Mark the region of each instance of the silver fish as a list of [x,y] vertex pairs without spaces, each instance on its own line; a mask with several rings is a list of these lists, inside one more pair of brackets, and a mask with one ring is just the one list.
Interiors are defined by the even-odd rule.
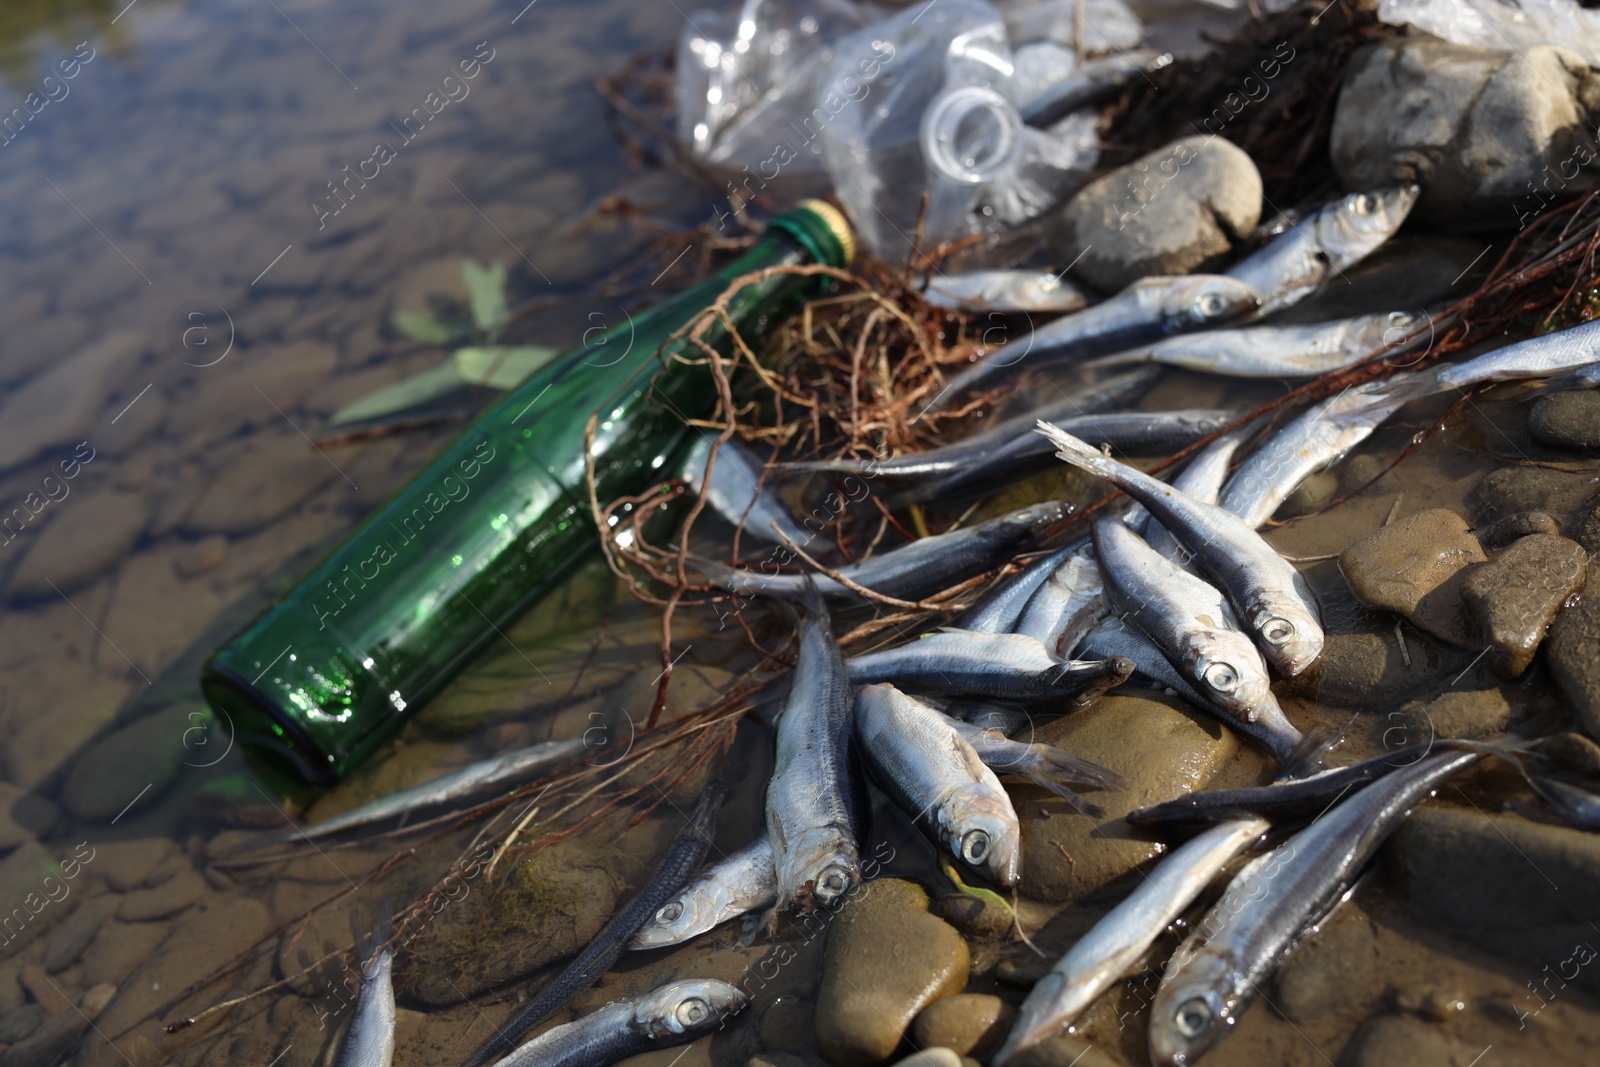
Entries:
[[1526,394],[1527,397],[1537,397],[1570,390],[1582,390],[1600,387],[1600,357],[1594,362],[1588,363],[1576,369],[1559,375],[1546,381],[1542,385]]
[[1312,406],[1297,419],[1268,438],[1243,461],[1228,482],[1220,498],[1221,507],[1239,516],[1251,528],[1260,528],[1307,477],[1339,461],[1405,403],[1437,390],[1430,375],[1404,373],[1355,387]]
[[1447,779],[1484,757],[1475,751],[1437,754],[1372,783],[1273,850],[1244,866],[1218,902],[1170,960],[1152,1007],[1149,1028],[1150,1059],[1156,1067],[1190,1067],[1234,1026],[1243,1011],[1309,929],[1332,911],[1380,844],[1413,807]]
[[1070,544],[1034,561],[1021,571],[1001,581],[951,623],[951,628],[983,633],[1002,633],[1011,631],[1025,609],[1028,600],[1066,558],[1076,551],[1083,541]]
[[[1069,507],[1057,501],[1029,506],[973,526],[920,539],[883,554],[837,568],[838,572],[864,588],[892,597],[912,600],[945,589],[964,579],[994,568],[1027,548],[1068,514]],[[825,598],[860,599],[860,593],[826,575],[767,573],[761,570],[733,568],[717,562],[702,560],[696,563],[714,582],[742,596],[759,595],[796,599],[811,583]]]
[[1007,792],[946,716],[888,684],[863,686],[857,697],[854,728],[867,762],[906,813],[924,825],[951,854],[1007,889],[1017,883],[1020,864],[1020,825]]
[[1144,632],[1195,687],[1205,694],[1208,703],[1229,713],[1229,720],[1265,738],[1275,755],[1284,759],[1302,739],[1300,733],[1287,721],[1271,690],[1265,663],[1248,636],[1241,632],[1222,592],[1161,556],[1117,520],[1102,520],[1094,526],[1095,547],[1104,572],[1106,599],[1122,618]]
[[1248,283],[1265,296],[1255,318],[1263,317],[1303,300],[1383,244],[1401,227],[1421,192],[1417,184],[1407,184],[1373,193],[1355,192],[1322,207],[1315,214],[1295,223],[1290,229],[1227,271],[1227,276]]
[[1103,615],[1099,603],[1103,590],[1103,582],[1091,539],[1085,538],[1074,544],[1075,551],[1066,556],[1030,598],[1012,631],[1036,639],[1054,656],[1065,661],[1090,627]]
[[356,1008],[335,1062],[335,1067],[390,1067],[395,1047],[396,1007],[392,979],[393,950],[387,947],[370,950],[370,940],[387,940],[390,934],[386,923],[380,923],[380,929],[369,938],[359,934],[357,940],[369,948],[361,970],[361,979]]
[[737,987],[716,979],[673,981],[646,995],[612,1002],[580,1019],[551,1028],[517,1048],[493,1067],[603,1067],[643,1052],[680,1045],[720,1028],[728,1017],[747,1005],[749,997]]
[[545,742],[479,761],[461,769],[360,806],[316,825],[298,829],[285,836],[285,840],[311,840],[494,791],[537,778],[543,774],[576,762],[589,749],[589,742],[581,738]]
[[1067,782],[1099,789],[1119,788],[1127,784],[1124,776],[1111,769],[1045,744],[1010,739],[1001,731],[958,720],[950,719],[951,726],[992,772],[1018,776],[1069,802],[1084,814],[1099,817],[1105,812],[1062,784]]
[[[1255,422],[1218,437],[1193,457],[1171,484],[1174,489],[1195,500],[1210,504],[1216,504],[1227,476],[1229,465],[1238,449],[1256,430]],[[1125,516],[1123,521],[1137,532],[1141,532],[1150,547],[1166,558],[1182,565],[1189,559],[1189,554],[1160,523],[1152,519],[1144,523],[1142,531],[1136,523]]]
[[1308,667],[1320,653],[1325,640],[1313,597],[1298,572],[1239,517],[1219,506],[1196,501],[1144,473],[1098,453],[1083,442],[1044,422],[1039,428],[1058,448],[1058,458],[1108,480],[1141,502],[1195,558],[1229,596],[1248,630],[1258,636],[1265,654],[1275,667],[1291,677]]
[[1075,111],[1101,101],[1113,94],[1142,74],[1159,70],[1171,64],[1174,58],[1171,53],[1158,53],[1148,49],[1134,49],[1085,61],[1067,76],[1022,105],[1020,111],[1025,124],[1045,129]]
[[1253,284],[1233,278],[1213,275],[1143,278],[1104,302],[1056,320],[1004,344],[952,379],[940,395],[940,400],[952,398],[1026,362],[1032,366],[1112,352],[1164,336],[1222,323],[1255,311],[1263,296]]
[[1050,655],[1037,640],[1017,634],[989,634],[949,630],[936,632],[895,648],[856,656],[847,661],[851,684],[861,685],[885,682],[934,689],[949,695],[968,695],[1020,700],[1081,699],[1087,690],[1119,684],[1135,665],[1116,661],[1061,661]]
[[1377,354],[1423,320],[1416,312],[1392,311],[1321,323],[1280,326],[1248,326],[1175,337],[1095,361],[1091,366],[1100,367],[1153,362],[1215,375],[1250,378],[1294,378],[1313,377],[1335,371]]
[[1577,370],[1600,360],[1600,318],[1575,327],[1535,337],[1497,349],[1467,361],[1442,368],[1436,375],[1441,387],[1463,389],[1486,382],[1544,378]]
[[776,759],[765,797],[766,830],[774,852],[779,906],[829,904],[853,888],[860,880],[859,848],[856,838],[857,823],[849,760],[851,697],[848,677],[821,597],[809,589],[805,614],[799,621],[799,650],[788,699],[776,726]]
[[663,905],[646,925],[639,930],[629,945],[631,949],[648,949],[679,944],[743,914],[772,905],[778,899],[774,852],[768,839],[764,834],[754,842],[707,869],[677,896]]
[[706,471],[712,451],[716,450],[716,462],[711,468],[710,487],[706,494],[707,504],[726,522],[742,529],[744,534],[769,543],[780,543],[780,538],[773,531],[773,523],[797,544],[805,547],[815,534],[796,521],[783,502],[772,489],[773,476],[769,474],[763,482],[764,463],[735,437],[717,446],[716,438],[702,431],[691,444],[681,469],[683,477],[695,494],[699,494],[706,481]]
[[959,274],[941,274],[931,279],[919,279],[919,284],[926,282],[924,300],[934,306],[962,310],[1007,312],[1072,312],[1086,307],[1092,300],[1084,290],[1054,273],[1037,270],[980,270]]
[[1223,867],[1270,828],[1266,820],[1246,819],[1213,827],[1169,853],[1145,876],[1144,881],[1082,936],[1027,996],[1002,1046],[990,1061],[996,1067],[1002,1067],[1021,1051],[1068,1028],[1086,1008],[1142,957],[1152,943],[1216,877]]

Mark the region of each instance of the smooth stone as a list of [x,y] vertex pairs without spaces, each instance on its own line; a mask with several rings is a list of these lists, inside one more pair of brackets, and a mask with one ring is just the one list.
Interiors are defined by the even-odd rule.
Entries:
[[1479,542],[1487,549],[1500,549],[1508,546],[1520,538],[1535,534],[1560,534],[1560,523],[1552,516],[1540,510],[1509,515],[1478,531]]
[[941,1047],[985,1062],[1004,1038],[1017,1009],[994,995],[961,993],[935,1002],[919,1013],[913,1027],[913,1043],[922,1048]]
[[1162,844],[1127,824],[1122,817],[1135,808],[1168,800],[1201,788],[1239,749],[1235,735],[1216,722],[1163,697],[1111,693],[1091,706],[1041,727],[1037,740],[1118,771],[1129,779],[1125,788],[1093,792],[1087,795],[1107,813],[1098,819],[1081,815],[1036,786],[1016,786],[1012,791],[1022,834],[1022,884],[1033,899],[1061,903],[1098,891],[1166,850]]
[[1542,398],[1535,404],[1529,417],[1529,429],[1534,439],[1550,447],[1582,452],[1600,451],[1600,393],[1592,389],[1567,391]]
[[1297,677],[1276,682],[1273,689],[1281,696],[1301,696],[1334,705],[1361,710],[1378,710],[1397,707],[1412,699],[1438,690],[1471,666],[1472,654],[1442,645],[1416,632],[1404,632],[1405,650],[1404,655],[1394,630],[1380,633],[1327,634],[1321,657]]
[[1544,511],[1559,519],[1572,515],[1593,493],[1594,487],[1588,476],[1550,469],[1518,466],[1505,466],[1492,471],[1483,478],[1472,492],[1472,503],[1480,522],[1489,523],[1513,514],[1532,511]]
[[78,961],[114,909],[107,900],[93,900],[77,909],[72,916],[53,931],[44,941],[43,966],[48,973],[55,975]]
[[168,838],[157,837],[108,842],[97,846],[91,870],[98,876],[104,879],[108,887],[117,892],[124,893],[140,887],[150,872],[169,858],[176,850],[176,844]]
[[55,698],[50,714],[29,716],[0,750],[7,779],[29,789],[51,777],[114,717],[128,695],[138,683],[92,676]]
[[1490,562],[1470,569],[1461,584],[1461,595],[1475,623],[1477,637],[1490,648],[1489,661],[1494,670],[1504,678],[1517,678],[1529,667],[1548,628],[1569,597],[1583,587],[1588,565],[1587,552],[1577,543],[1554,534],[1534,534],[1517,541]]
[[[1594,941],[1594,887],[1600,884],[1600,835],[1565,827],[1535,822],[1517,815],[1430,804],[1415,809],[1385,844],[1384,865],[1417,920],[1460,932],[1480,948],[1539,967],[1567,960],[1575,945]],[[1581,966],[1570,980],[1593,993],[1600,990],[1600,966]],[[1439,796],[1448,800],[1454,792],[1447,784]]]
[[785,994],[776,997],[761,1011],[758,1023],[758,1030],[764,1047],[769,1050],[791,1050],[802,1051],[810,1045],[811,1024],[814,1008],[807,999],[795,995]]
[[449,1006],[511,980],[526,977],[547,964],[570,957],[589,944],[611,915],[623,886],[610,864],[595,852],[575,842],[552,847],[507,871],[502,867],[493,886],[472,886],[466,898],[446,903],[411,945],[414,963],[398,984],[405,994],[433,1006]]
[[191,867],[186,866],[176,876],[155,888],[139,890],[124,897],[117,909],[117,918],[126,922],[141,922],[168,918],[188,908],[205,896],[209,887],[203,877]]
[[963,1056],[948,1047],[929,1047],[925,1045],[922,1049],[896,1062],[895,1067],[963,1067]]
[[1581,734],[1569,731],[1542,739],[1539,750],[1547,755],[1560,767],[1573,773],[1586,776],[1600,777],[1600,745]]
[[56,804],[47,798],[7,782],[0,782],[0,852],[7,851],[27,842],[36,840],[48,833],[59,817],[59,810]]
[[226,556],[229,543],[226,537],[219,535],[213,535],[201,539],[188,547],[174,559],[174,570],[179,577],[187,579],[193,578],[213,570],[223,562]]
[[815,1034],[818,1052],[835,1067],[865,1067],[885,1061],[901,1043],[914,1018],[929,1004],[962,991],[970,973],[970,955],[966,943],[951,926],[928,912],[929,897],[919,885],[902,879],[882,878],[864,884],[840,907],[826,934],[817,1003]]
[[104,924],[83,958],[83,981],[91,985],[104,984],[121,985],[143,962],[151,957],[166,939],[169,927],[161,923],[126,923],[114,920]]
[[42,1006],[48,1016],[53,1017],[71,1008],[73,1001],[68,991],[72,988],[71,983],[67,982],[67,989],[63,990],[60,984],[53,982],[40,966],[33,964],[26,964],[18,971],[18,981],[34,1000]]
[[1471,564],[1485,562],[1487,557],[1463,518],[1446,509],[1433,509],[1417,513],[1365,535],[1343,551],[1337,562],[1354,596],[1367,607],[1397,613],[1430,634],[1459,645],[1471,644],[1471,632],[1460,593],[1461,571]]
[[1364,454],[1355,457],[1344,463],[1338,474],[1340,493],[1353,493],[1366,488],[1374,490],[1388,487],[1382,478],[1389,469],[1390,463],[1378,455]]
[[1249,155],[1224,139],[1197,135],[1175,141],[1087,184],[1063,208],[1052,242],[1057,252],[1075,261],[1072,273],[1098,289],[1115,292],[1148,275],[1185,275],[1218,261],[1259,223],[1263,191],[1261,176]]
[[1022,1051],[1009,1063],[1007,1067],[1127,1067],[1123,1060],[1099,1046],[1079,1038],[1063,1035],[1046,1039]]
[[0,1015],[0,1044],[11,1045],[24,1041],[44,1024],[47,1018],[44,1009],[38,1005],[30,1003],[7,1011]]
[[1458,1063],[1465,1063],[1472,1057],[1459,1055],[1464,1049],[1433,1028],[1406,1016],[1385,1014],[1370,1020],[1352,1037],[1339,1062],[1346,1067],[1454,1067]]
[[[337,370],[338,352],[326,343],[302,341],[283,345],[239,347],[221,364],[201,370],[199,394],[184,407],[192,419],[198,417],[204,434],[212,439],[228,436],[246,427],[283,426],[285,415],[305,405],[312,393],[326,384]],[[298,434],[293,439],[304,444]]]
[[1575,535],[1578,542],[1593,556],[1600,554],[1600,503],[1588,510],[1579,524]]
[[338,475],[336,468],[297,437],[279,436],[241,456],[225,469],[217,473],[182,523],[186,531],[195,534],[251,534],[281,518]]
[[1296,1023],[1309,1023],[1320,1018],[1336,1016],[1357,1005],[1368,1003],[1380,996],[1374,932],[1365,916],[1351,911],[1337,916],[1295,949],[1279,970],[1274,1005],[1283,1016]]
[[7,593],[16,598],[35,599],[71,593],[128,555],[138,542],[150,518],[149,504],[142,493],[104,489],[64,502],[59,513],[36,533],[33,543],[12,574]]
[[78,1044],[91,1025],[91,1018],[76,1011],[66,1011],[49,1020],[25,1040],[8,1048],[0,1057],[0,1067],[53,1067]]
[[1511,721],[1511,708],[1501,690],[1495,689],[1447,692],[1427,702],[1405,708],[1399,713],[1398,722],[1406,730],[1406,739],[1399,744],[1426,744],[1433,739],[1458,738],[1481,740],[1496,737],[1505,733]]
[[[37,938],[47,934],[58,924],[67,919],[80,903],[82,895],[73,891],[78,883],[67,878],[57,859],[73,857],[73,850],[67,849],[64,856],[35,842],[28,842],[17,848],[0,860],[0,900],[8,904],[6,915],[11,921],[4,931],[9,940],[4,944],[9,954],[17,952]],[[26,918],[25,924],[19,924],[14,917],[20,911]],[[74,873],[80,877],[84,869],[80,866]]]
[[1368,189],[1414,180],[1424,190],[1414,212],[1418,219],[1434,223],[1502,221],[1504,227],[1525,226],[1545,202],[1531,191],[1573,167],[1574,134],[1584,115],[1582,86],[1590,77],[1583,61],[1571,52],[1543,45],[1509,51],[1492,51],[1449,43],[1423,33],[1373,44],[1354,53],[1345,68],[1330,137],[1331,162],[1345,188]]
[[20,1009],[26,1003],[26,995],[18,980],[19,962],[12,960],[0,967],[0,1016]]
[[187,714],[196,708],[194,704],[181,704],[153,713],[115,730],[93,743],[71,766],[62,789],[61,802],[73,814],[90,822],[107,823],[122,813],[142,810],[161,800],[176,777],[185,754],[184,741],[194,723]]
[[1547,662],[1562,694],[1567,700],[1583,728],[1593,738],[1600,739],[1600,656],[1595,653],[1600,647],[1600,599],[1589,598],[1561,612],[1552,624],[1545,645]]
[[1308,476],[1285,500],[1276,513],[1287,517],[1305,516],[1318,511],[1330,502],[1339,488],[1339,478],[1328,470]]
[[0,469],[10,468],[61,446],[82,441],[97,417],[101,415],[107,399],[146,346],[145,334],[134,330],[121,330],[103,336],[75,355],[59,361],[17,389],[0,406]]

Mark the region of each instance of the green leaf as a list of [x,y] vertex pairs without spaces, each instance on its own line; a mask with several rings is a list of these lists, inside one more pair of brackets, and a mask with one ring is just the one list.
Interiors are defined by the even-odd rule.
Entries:
[[494,263],[484,268],[470,260],[462,260],[462,277],[469,294],[471,315],[475,326],[480,332],[491,333],[504,323],[510,314],[505,295],[507,269],[503,263]]
[[462,379],[471,383],[501,390],[508,390],[514,388],[548,363],[557,354],[556,350],[541,346],[471,346],[457,349],[452,359]]
[[443,346],[465,339],[470,335],[463,324],[428,312],[397,312],[392,317],[393,324],[401,333],[422,344]]
[[1012,907],[1006,899],[995,892],[986,888],[966,885],[948,859],[941,858],[941,870],[962,894],[986,903],[998,905],[1010,917],[1014,918]]
[[453,360],[447,358],[441,365],[372,392],[356,400],[335,412],[330,419],[330,425],[335,426],[377,418],[419,406],[468,384],[462,377]]

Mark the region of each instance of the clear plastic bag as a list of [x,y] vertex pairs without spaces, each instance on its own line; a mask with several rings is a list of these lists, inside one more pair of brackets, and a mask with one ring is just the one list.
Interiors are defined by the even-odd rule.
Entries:
[[1539,44],[1555,45],[1573,51],[1591,66],[1600,66],[1600,11],[1583,9],[1571,0],[1395,0],[1379,0],[1379,21],[1398,26],[1410,26],[1457,44],[1499,51],[1513,51]]
[[[1009,38],[1017,46],[1048,40],[1069,48],[1075,48],[1075,28],[1081,16],[1075,11],[1076,0],[995,0],[1004,18]],[[1144,38],[1144,29],[1139,19],[1123,0],[1082,0],[1083,51],[1088,55],[1137,47]]]

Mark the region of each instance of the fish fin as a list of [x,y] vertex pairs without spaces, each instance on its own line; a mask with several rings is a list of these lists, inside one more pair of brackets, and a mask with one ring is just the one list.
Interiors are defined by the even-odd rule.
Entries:
[[1101,476],[1106,476],[1111,469],[1111,463],[1097,449],[1048,421],[1038,420],[1035,431],[1047,438],[1057,449],[1056,457],[1071,465]]
[[1289,780],[1307,777],[1323,769],[1327,752],[1341,739],[1341,735],[1323,725],[1317,725],[1306,731],[1282,762],[1279,780]]
[[732,590],[739,577],[738,569],[722,562],[690,553],[688,558],[710,583]]
[[867,468],[867,464],[872,461],[840,458],[828,460],[799,460],[772,464],[771,468],[775,473],[784,474],[828,473],[862,474]]
[[1031,749],[1040,762],[1038,773],[1052,779],[1100,789],[1118,789],[1127,785],[1127,779],[1121,773],[1090,760],[1075,756],[1051,745],[1035,742]]
[[1029,769],[1012,767],[1006,769],[1006,773],[1014,774],[1066,801],[1080,813],[1086,816],[1098,818],[1106,814],[1104,810],[1067,787],[1038,772]]

